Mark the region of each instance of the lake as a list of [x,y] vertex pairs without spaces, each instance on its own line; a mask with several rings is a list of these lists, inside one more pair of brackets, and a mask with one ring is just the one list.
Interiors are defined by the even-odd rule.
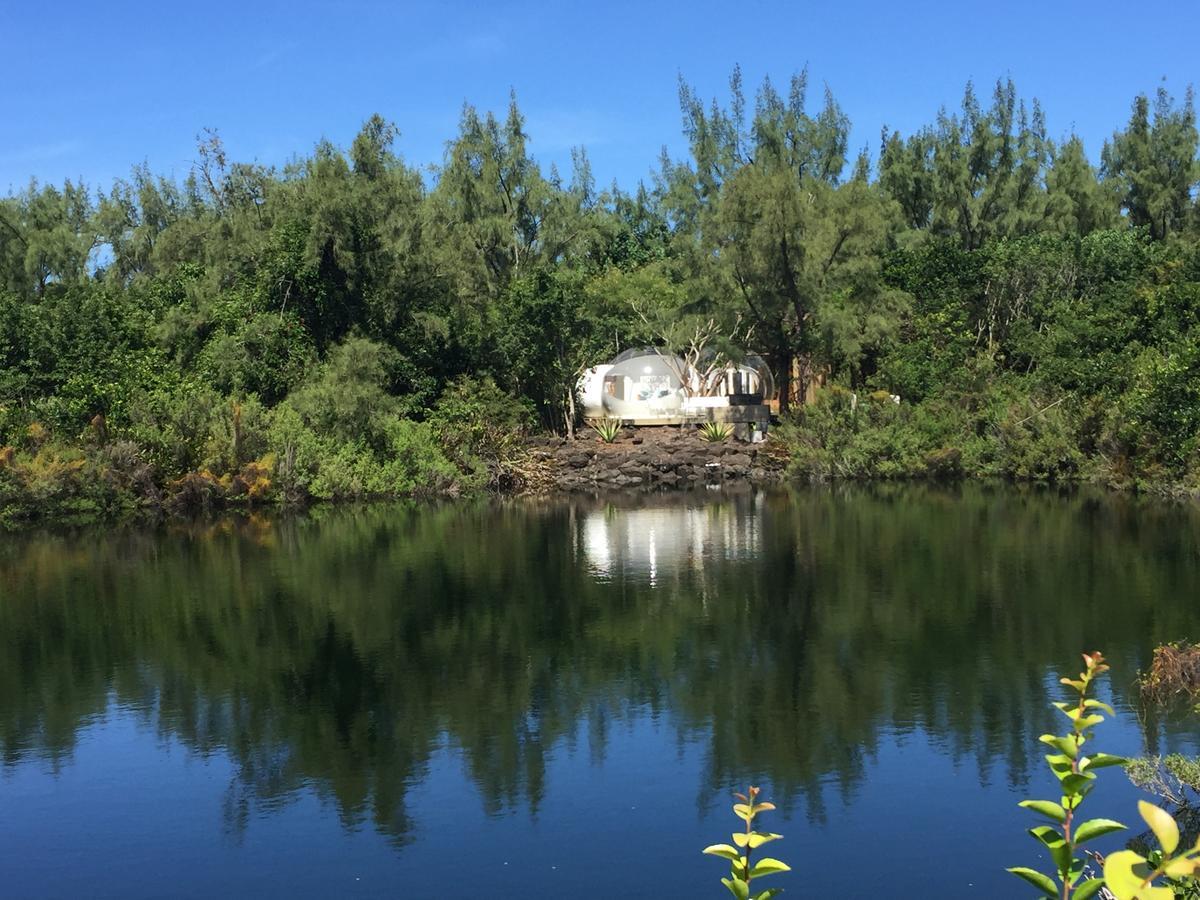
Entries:
[[[6,897],[357,896],[469,898],[722,898],[726,863],[698,852],[736,829],[730,792],[757,783],[780,808],[763,823],[786,837],[770,849],[797,870],[775,880],[795,897],[1016,898],[1033,894],[1002,868],[1044,864],[1017,800],[1055,795],[1036,736],[1066,722],[1048,703],[1061,696],[1058,674],[1079,671],[1079,650],[1102,649],[1114,667],[1101,693],[1117,706],[1117,720],[1100,726],[1095,747],[1122,754],[1197,749],[1197,720],[1140,710],[1133,681],[1157,642],[1200,636],[1200,521],[1196,509],[1105,495],[970,486],[951,491],[913,487],[724,492],[328,509],[306,516],[0,538],[0,893]],[[1135,823],[1137,791],[1113,768],[1088,803],[1092,814]]]

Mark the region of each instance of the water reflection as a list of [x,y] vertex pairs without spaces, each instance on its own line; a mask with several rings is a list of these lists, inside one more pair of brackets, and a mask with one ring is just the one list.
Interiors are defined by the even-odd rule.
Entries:
[[[1084,495],[1060,496],[971,488],[955,494],[921,490],[738,494],[340,510],[313,519],[233,521],[157,534],[134,531],[11,539],[0,548],[0,759],[11,768],[31,759],[68,767],[80,730],[115,707],[130,711],[160,735],[202,754],[226,753],[233,764],[223,806],[227,830],[236,835],[257,812],[274,810],[311,790],[328,799],[346,825],[367,823],[401,845],[415,830],[409,794],[427,777],[434,756],[452,747],[489,814],[544,803],[553,748],[582,740],[600,761],[617,735],[647,716],[704,748],[701,781],[691,787],[701,805],[737,781],[769,777],[781,799],[821,821],[834,793],[842,802],[860,792],[883,745],[917,734],[950,762],[972,768],[979,783],[1019,783],[1039,760],[1036,736],[1054,724],[1045,708],[1051,673],[1071,664],[1080,647],[1102,647],[1114,661],[1114,697],[1127,703],[1130,679],[1155,642],[1199,634],[1200,532],[1194,511]],[[1170,723],[1154,723],[1150,744],[1171,739]]]
[[[660,577],[677,580],[684,570],[701,573],[706,566],[719,565],[722,561],[749,560],[760,551],[763,515],[767,496],[761,493],[743,492],[718,498],[689,494],[625,498],[623,504],[606,503],[580,512],[578,547],[591,573],[600,579],[611,579],[615,576],[643,578],[656,587]],[[647,505],[630,506],[639,502]]]

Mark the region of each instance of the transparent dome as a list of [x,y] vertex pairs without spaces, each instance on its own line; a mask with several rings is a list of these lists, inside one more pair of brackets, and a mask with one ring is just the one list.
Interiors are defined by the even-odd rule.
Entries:
[[610,360],[609,364],[614,366],[620,363],[633,359],[645,356],[659,356],[658,352],[652,347],[632,347],[620,352],[617,356]]
[[775,396],[775,382],[770,368],[762,358],[756,354],[748,354],[742,361],[741,366],[751,370],[756,374],[758,381],[757,389],[753,393],[760,394],[764,401],[769,400]]
[[614,417],[632,419],[674,415],[679,411],[683,398],[682,383],[678,374],[683,371],[683,360],[662,355],[654,351],[627,351],[616,358],[610,370],[604,374],[602,400],[606,412]]
[[756,398],[750,402],[761,402],[774,396],[774,381],[771,371],[763,359],[755,353],[747,354],[714,368],[718,358],[716,351],[708,350],[700,356],[698,367],[703,378],[700,393],[707,396],[732,396]]

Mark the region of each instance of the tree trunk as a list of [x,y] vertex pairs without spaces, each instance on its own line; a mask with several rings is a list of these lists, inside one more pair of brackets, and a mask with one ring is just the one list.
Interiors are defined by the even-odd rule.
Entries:
[[777,394],[780,416],[787,414],[790,410],[792,375],[792,360],[790,354],[785,352],[781,352],[776,355],[775,362],[775,368],[778,376]]

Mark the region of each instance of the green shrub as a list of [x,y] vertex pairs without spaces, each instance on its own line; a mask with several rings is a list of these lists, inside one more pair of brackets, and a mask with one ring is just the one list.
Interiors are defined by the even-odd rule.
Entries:
[[1073,479],[1079,473],[1084,457],[1078,447],[1077,431],[1068,411],[1061,402],[1055,407],[1039,406],[1032,400],[1009,403],[994,425],[995,457],[995,473],[1014,480],[1055,482]]
[[183,382],[170,389],[162,388],[142,393],[128,405],[129,424],[124,430],[125,436],[143,448],[147,459],[161,475],[171,478],[199,469],[204,463],[215,422],[225,402],[216,392],[205,386],[194,382]]
[[1079,416],[1068,402],[1034,399],[999,383],[976,397],[936,396],[918,405],[897,404],[881,391],[859,399],[843,388],[833,387],[820,392],[814,402],[804,406],[776,433],[791,452],[790,470],[795,476],[818,479],[893,479],[916,478],[953,479],[969,474],[1001,477],[1023,481],[1060,481],[1078,478],[1086,461],[1079,447]]
[[275,404],[284,398],[291,389],[302,382],[315,363],[316,355],[311,338],[298,319],[290,315],[260,313],[237,323],[232,331],[220,331],[207,341],[197,360],[197,368],[216,390],[228,394],[255,394],[268,404]]
[[510,488],[517,480],[516,467],[524,457],[523,442],[535,419],[527,402],[500,389],[491,378],[475,378],[463,377],[447,388],[430,414],[428,420],[439,445],[447,457],[458,469],[464,487]]
[[127,444],[91,451],[43,441],[37,447],[18,452],[13,448],[0,449],[0,525],[13,526],[23,523],[51,521],[82,523],[111,517],[136,509],[144,499],[142,492],[153,486],[146,465]]
[[345,441],[317,433],[306,425],[296,411],[285,404],[272,413],[268,442],[278,461],[276,477],[280,498],[286,502],[301,502],[308,499],[331,500],[379,497],[431,496],[446,493],[457,493],[461,487],[461,474],[443,453],[429,425],[393,416],[379,422],[384,444],[378,449],[363,442]]
[[223,474],[236,472],[247,462],[261,458],[269,449],[267,411],[255,395],[242,398],[230,397],[215,409],[210,421],[208,437],[204,445],[201,467]]
[[363,442],[374,448],[381,448],[384,443],[384,423],[398,410],[398,401],[385,390],[387,380],[386,357],[390,351],[383,345],[364,338],[352,337],[331,349],[325,361],[306,382],[294,391],[284,402],[297,412],[305,424],[319,434],[343,443]]
[[460,473],[442,451],[429,424],[395,417],[386,427],[387,441],[387,459],[383,465],[382,480],[386,487],[385,494],[404,496],[424,496],[457,492]]
[[942,447],[925,453],[923,462],[925,473],[928,477],[937,480],[954,480],[963,477],[962,451],[956,447]]

